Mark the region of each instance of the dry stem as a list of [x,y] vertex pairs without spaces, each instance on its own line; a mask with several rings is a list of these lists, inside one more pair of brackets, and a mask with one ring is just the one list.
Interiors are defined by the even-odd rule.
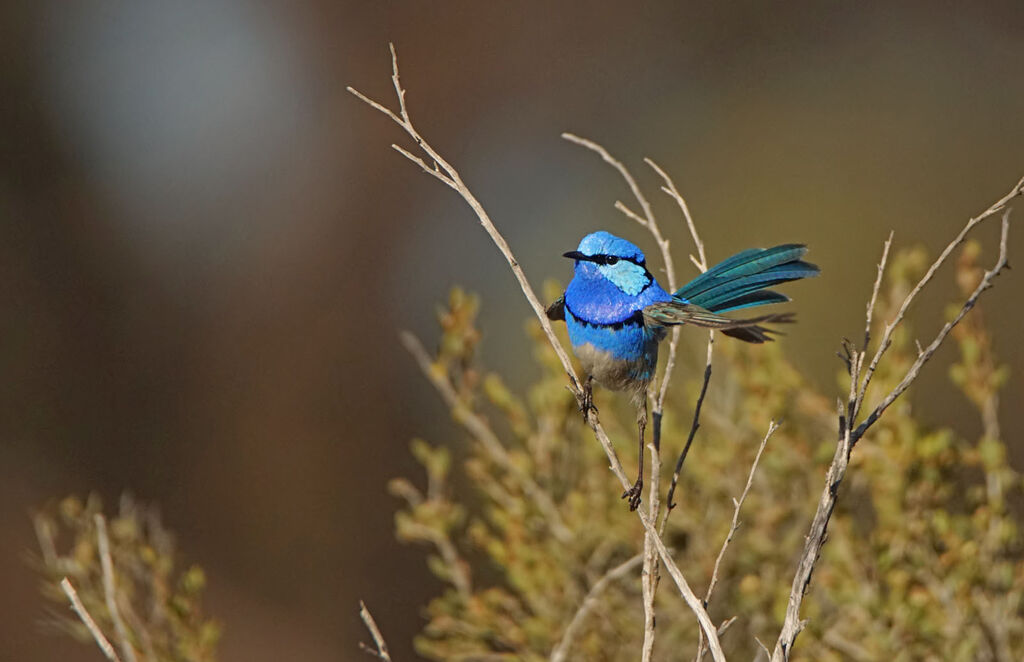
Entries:
[[[752,486],[753,480],[761,458],[769,440],[778,428],[779,424],[772,420],[767,431],[760,444],[750,468],[745,486],[739,498],[734,500],[734,511],[729,532],[723,542],[714,564],[712,574],[707,591],[703,600],[705,607],[710,603],[714,591],[719,580],[719,572],[722,561],[729,546],[740,526],[739,514]],[[698,650],[694,659],[698,662],[702,659],[706,651],[706,647],[702,635],[699,639]]]
[[[974,306],[983,292],[991,286],[993,280],[1007,265],[1007,243],[1009,227],[1007,203],[1024,192],[1024,177],[1008,193],[977,217],[970,219],[953,241],[947,246],[904,300],[892,320],[887,324],[878,348],[865,374],[861,373],[869,342],[871,320],[892,238],[886,242],[866,316],[867,320],[864,346],[859,351],[847,342],[845,358],[850,375],[850,391],[846,404],[839,403],[839,437],[833,460],[827,473],[826,481],[791,587],[785,619],[771,658],[772,662],[784,662],[789,659],[793,643],[805,624],[799,617],[801,603],[810,583],[812,574],[826,539],[828,522],[834,509],[840,484],[845,476],[851,451],[856,443],[887,409],[918,377],[921,369],[945,340],[949,333]],[[985,219],[1003,211],[998,259],[992,269],[986,271],[978,285],[965,301],[954,318],[942,327],[928,346],[920,350],[916,359],[899,383],[881,401],[861,423],[855,427],[873,374],[892,341],[893,332],[903,321],[912,303],[957,246],[963,242],[968,232]]]
[[644,558],[644,554],[638,554],[608,571],[597,581],[593,585],[586,595],[550,656],[550,662],[562,662],[567,659],[568,652],[573,640],[588,614],[595,608],[601,595],[613,581],[628,575]]
[[361,649],[387,662],[391,662],[391,658],[388,649],[387,645],[372,615],[362,600],[360,600],[360,616],[376,645],[376,650],[367,645],[362,642],[359,644]]
[[93,619],[81,601],[76,591],[68,578],[64,577],[60,583],[61,588],[68,598],[74,611],[93,637],[96,643],[105,656],[112,662],[121,662],[113,646]]
[[496,434],[482,417],[478,415],[462,402],[452,384],[434,369],[429,355],[418,338],[408,331],[400,332],[401,342],[413,357],[424,375],[436,389],[448,407],[460,414],[456,418],[475,439],[479,440],[484,449],[492,459],[506,470],[515,474],[522,484],[524,490],[547,519],[553,533],[562,542],[570,541],[573,534],[566,525],[558,509],[547,492],[537,484],[527,471],[514,462]]
[[119,647],[123,656],[127,662],[137,662],[134,648],[130,642],[126,626],[122,618],[117,604],[115,580],[105,517],[97,512],[94,516],[94,522],[96,526],[104,592],[105,602],[116,632]]

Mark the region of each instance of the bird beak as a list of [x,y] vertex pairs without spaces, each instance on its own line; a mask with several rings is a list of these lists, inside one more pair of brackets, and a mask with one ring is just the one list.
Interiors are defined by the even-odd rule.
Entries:
[[590,256],[585,255],[579,251],[571,251],[563,254],[563,257],[570,258],[576,260],[590,260]]

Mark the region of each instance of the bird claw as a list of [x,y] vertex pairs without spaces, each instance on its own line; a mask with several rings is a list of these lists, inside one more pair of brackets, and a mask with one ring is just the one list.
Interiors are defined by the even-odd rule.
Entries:
[[626,499],[628,496],[628,502],[630,511],[634,511],[638,508],[641,501],[641,497],[643,485],[642,479],[638,478],[632,487],[622,493],[621,498]]
[[594,403],[593,392],[588,383],[588,385],[583,389],[583,392],[578,401],[579,409],[585,422],[589,422],[591,412],[598,415],[599,411]]

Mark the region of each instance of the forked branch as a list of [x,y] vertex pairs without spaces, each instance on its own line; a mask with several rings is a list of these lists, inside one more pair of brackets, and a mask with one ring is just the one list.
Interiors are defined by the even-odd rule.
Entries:
[[[887,323],[878,347],[866,371],[862,371],[870,340],[871,321],[891,243],[891,235],[885,246],[866,314],[867,320],[864,344],[859,350],[846,342],[844,358],[850,375],[850,392],[845,404],[840,402],[838,418],[838,440],[833,460],[827,473],[825,485],[794,576],[783,626],[771,656],[772,662],[784,662],[789,659],[794,641],[805,624],[800,618],[800,607],[827,535],[827,527],[838,497],[839,488],[844,478],[853,447],[896,399],[900,397],[918,377],[922,368],[946,339],[951,331],[975,305],[982,294],[1007,265],[1007,246],[1009,227],[1009,202],[1024,192],[1024,177],[1010,191],[978,216],[969,220],[960,232],[942,252],[903,301],[893,319]],[[962,244],[969,232],[982,221],[1003,212],[998,257],[993,267],[985,272],[979,284],[963,303],[955,316],[941,328],[928,346],[922,349],[901,380],[858,425],[861,409],[873,375],[892,340],[893,333],[903,322],[908,309],[953,251]]]

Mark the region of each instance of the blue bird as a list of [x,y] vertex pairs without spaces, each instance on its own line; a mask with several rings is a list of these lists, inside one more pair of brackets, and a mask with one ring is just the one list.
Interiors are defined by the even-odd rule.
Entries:
[[817,275],[819,267],[801,260],[807,249],[800,244],[786,244],[767,249],[744,250],[713,267],[672,294],[665,291],[647,269],[644,253],[632,243],[602,230],[583,237],[577,250],[563,254],[575,261],[574,276],[564,294],[547,309],[549,319],[566,321],[571,345],[586,374],[582,408],[585,419],[594,408],[591,383],[595,380],[609,389],[629,392],[638,411],[639,447],[639,466],[637,482],[623,494],[633,511],[639,506],[643,482],[643,450],[647,413],[647,390],[656,370],[659,343],[665,338],[669,326],[686,324],[719,330],[728,335],[753,344],[769,341],[772,330],[760,324],[792,322],[792,314],[784,313],[745,319],[724,318],[720,313],[761,305],[789,301],[788,296],[766,289],[781,283]]

